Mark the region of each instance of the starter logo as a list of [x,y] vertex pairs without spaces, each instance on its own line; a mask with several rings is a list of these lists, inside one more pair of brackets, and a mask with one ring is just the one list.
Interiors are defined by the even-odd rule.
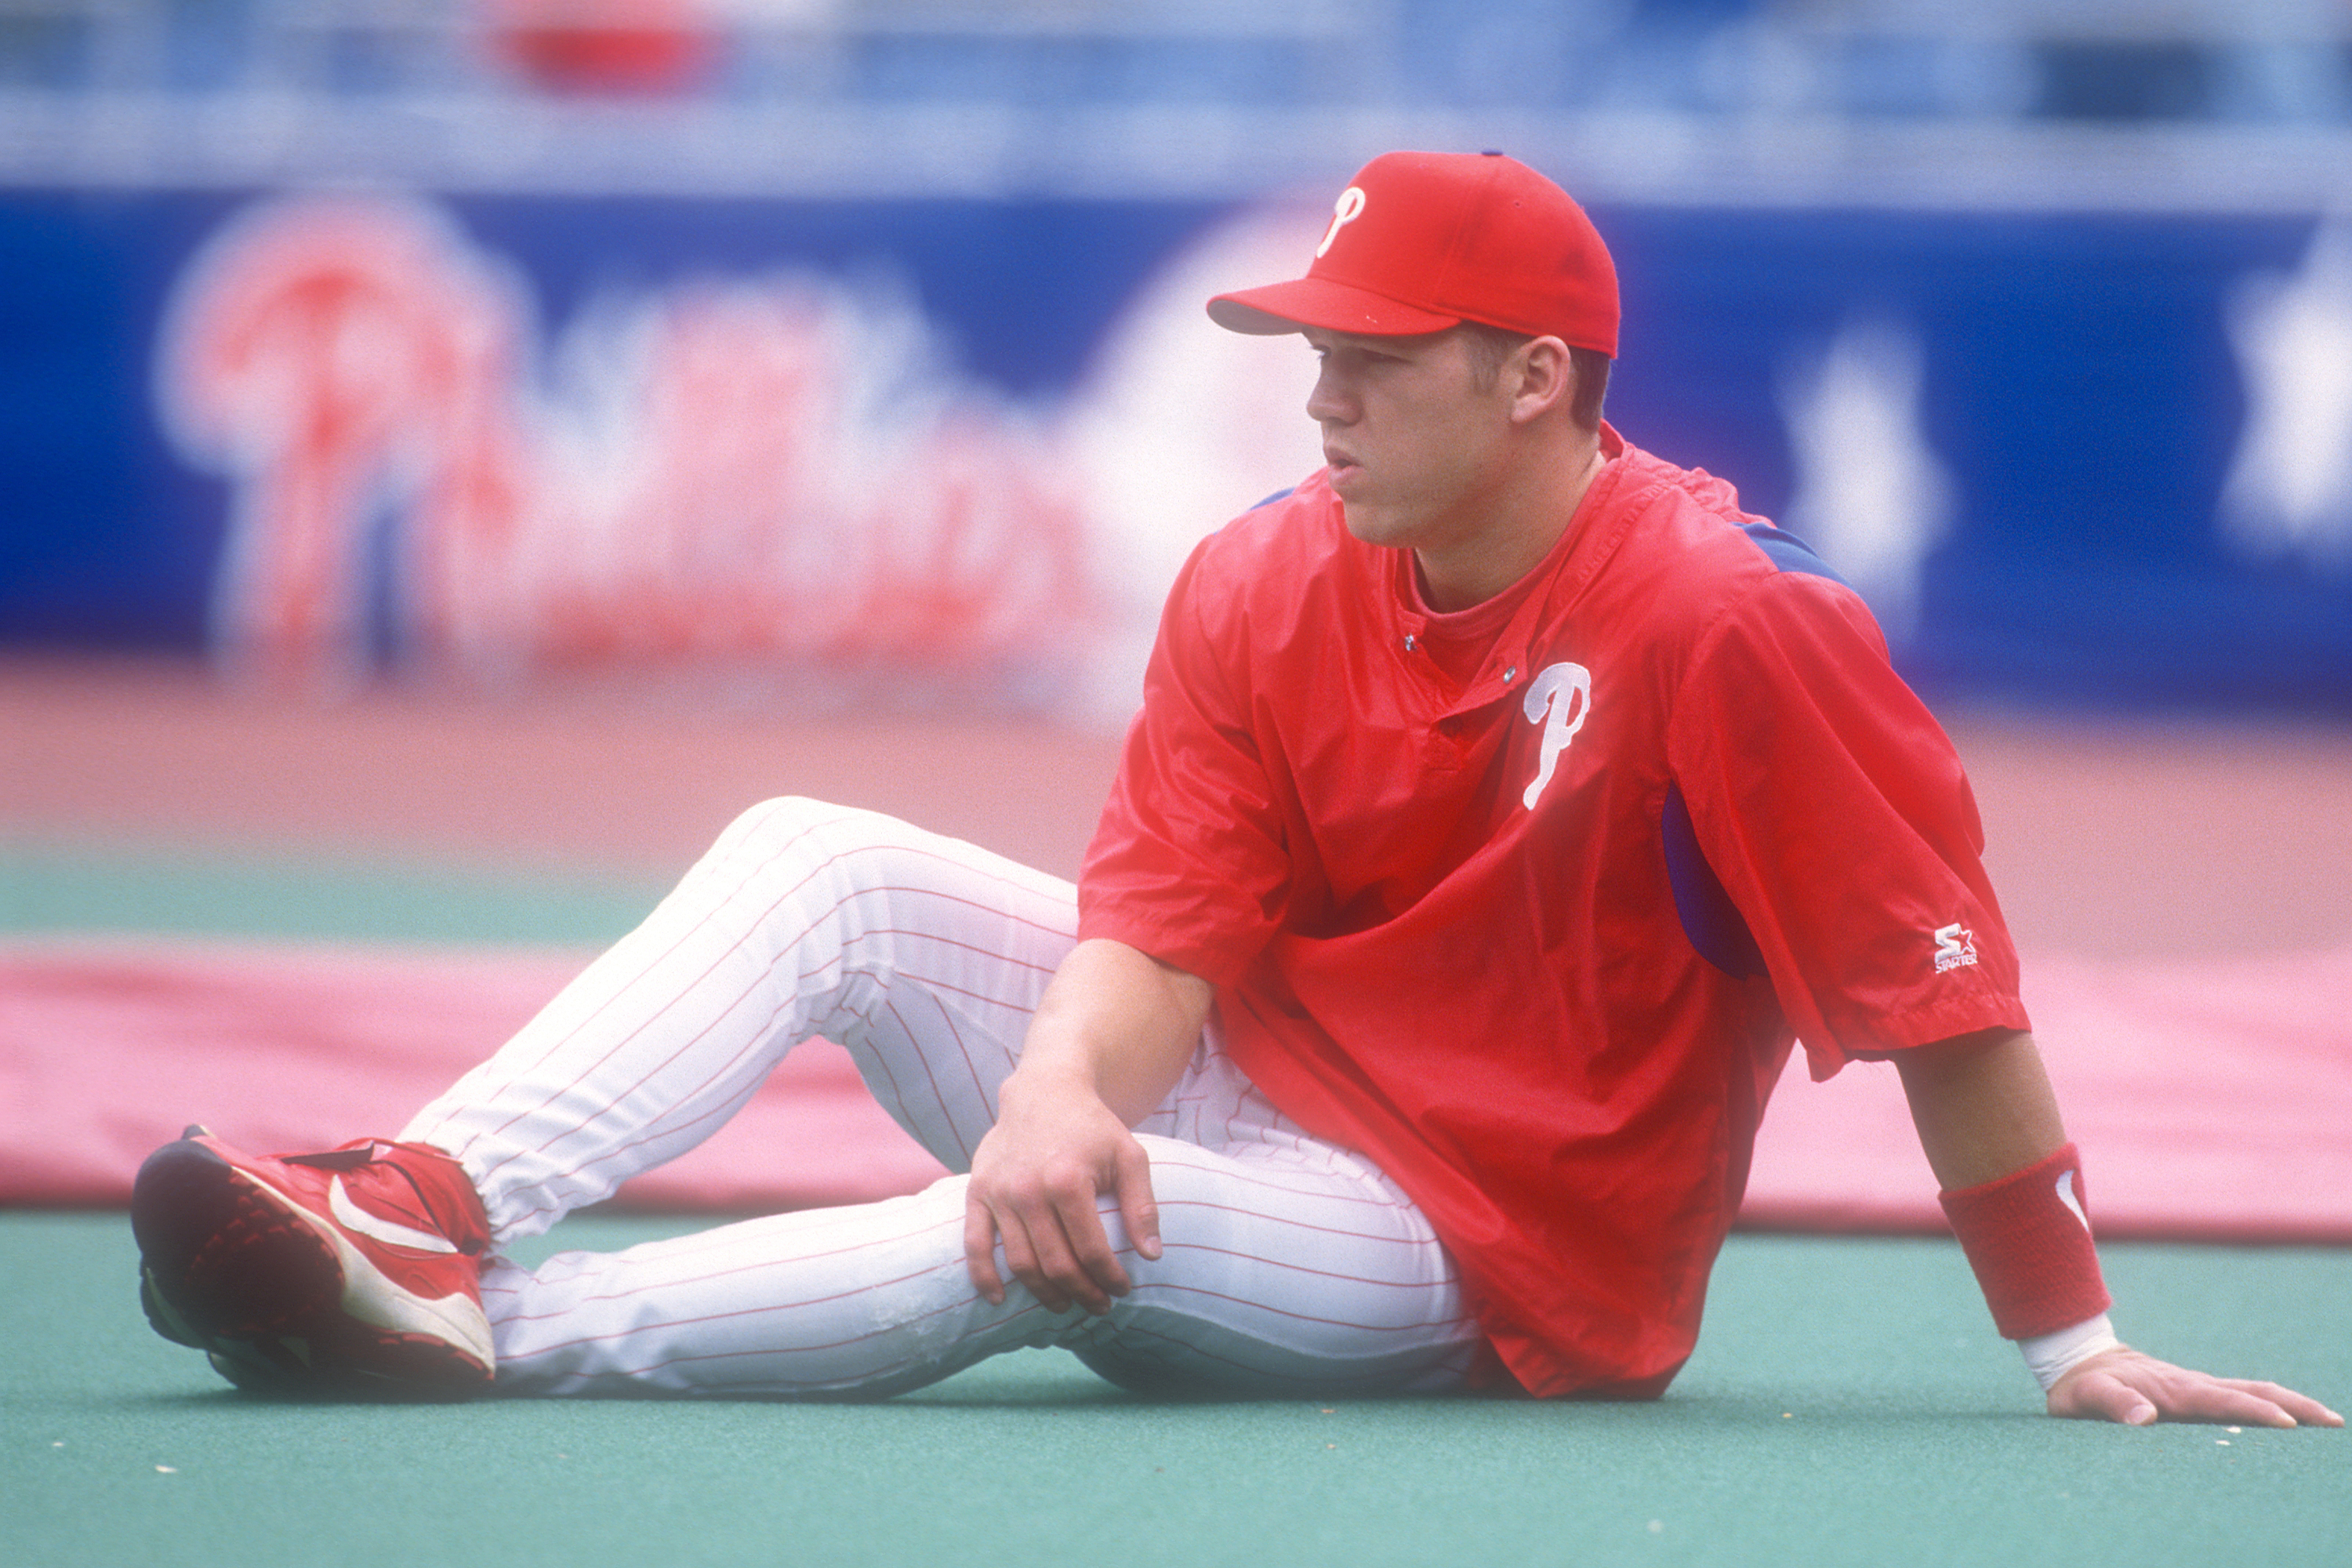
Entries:
[[1977,965],[1979,956],[1973,942],[1972,932],[1958,922],[1936,930],[1933,933],[1936,942],[1935,968],[1939,973],[1961,967]]

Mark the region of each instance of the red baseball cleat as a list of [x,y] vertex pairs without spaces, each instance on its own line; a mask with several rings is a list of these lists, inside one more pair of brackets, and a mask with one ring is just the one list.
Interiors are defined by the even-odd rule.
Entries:
[[152,1325],[166,1339],[209,1352],[215,1370],[241,1387],[284,1394],[457,1396],[488,1389],[495,1366],[490,1330],[480,1303],[478,1259],[488,1242],[487,1218],[471,1183],[454,1158],[425,1145],[365,1139],[323,1153],[276,1156],[246,1154],[194,1126],[145,1160],[135,1181],[131,1218],[142,1259],[142,1300]]

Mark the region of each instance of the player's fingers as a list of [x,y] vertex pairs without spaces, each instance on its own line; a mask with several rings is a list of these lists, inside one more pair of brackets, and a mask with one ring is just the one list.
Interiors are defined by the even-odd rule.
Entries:
[[976,1290],[992,1305],[1003,1305],[1006,1288],[995,1263],[997,1226],[992,1212],[977,1194],[968,1191],[965,1220],[964,1241],[968,1272]]
[[2288,1427],[2299,1425],[2288,1412],[2267,1398],[2208,1382],[2169,1393],[2169,1397],[2159,1396],[2163,1413],[2167,1419]]
[[2049,1393],[2047,1403],[2050,1415],[2067,1418],[2103,1420],[2135,1426],[2150,1425],[2158,1419],[2158,1408],[2139,1391],[2107,1372],[2085,1369],[2062,1379]]
[[2284,1395],[2299,1404],[2310,1404],[2283,1388],[2239,1380],[2225,1380],[2196,1375],[2177,1388],[2157,1393],[2166,1416],[2171,1419],[2290,1427],[2302,1424],[2296,1415],[2279,1395]]
[[1070,1252],[1073,1277],[1068,1282],[1074,1294],[1089,1312],[1099,1315],[1108,1310],[1114,1299],[1126,1294],[1133,1288],[1112,1243],[1103,1215],[1112,1207],[1108,1196],[1057,1210]]
[[2345,1416],[2317,1400],[2273,1383],[2256,1380],[2224,1379],[2220,1381],[2231,1388],[2269,1402],[2300,1424],[2328,1426],[2343,1426]]
[[1050,1225],[1037,1224],[1017,1208],[998,1217],[1007,1268],[1049,1311],[1060,1312],[1070,1305],[1070,1296],[1056,1281],[1067,1270],[1058,1263],[1058,1240]]
[[1140,1143],[1131,1139],[1119,1150],[1116,1162],[1115,1175],[1118,1205],[1129,1240],[1143,1258],[1156,1260],[1162,1255],[1159,1211],[1150,1178],[1150,1161]]
[[2272,1383],[2216,1377],[2164,1363],[2126,1350],[2099,1357],[2066,1375],[2051,1392],[2048,1407],[2053,1415],[2145,1425],[2157,1419],[2290,1427],[2307,1423],[2325,1426],[2341,1426],[2341,1417],[2316,1401]]
[[1091,1180],[1070,1178],[1050,1185],[1050,1221],[1056,1243],[1055,1278],[1090,1313],[1099,1315],[1108,1310],[1113,1297],[1124,1294],[1130,1286],[1111,1246],[1097,1204],[1097,1188]]
[[[1050,1311],[1062,1311],[1075,1302],[1093,1312],[1108,1305],[1074,1252],[1062,1215],[1063,1205],[1043,1189],[1034,1196],[1014,1203],[1001,1219],[1006,1232],[1007,1260],[1016,1276]],[[1019,1232],[1019,1249],[1016,1254],[1013,1232]]]

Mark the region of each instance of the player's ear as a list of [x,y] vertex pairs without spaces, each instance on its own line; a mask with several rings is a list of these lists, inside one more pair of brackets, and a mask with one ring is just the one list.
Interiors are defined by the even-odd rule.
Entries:
[[1503,375],[1513,389],[1511,414],[1512,422],[1524,424],[1557,407],[1565,408],[1571,404],[1577,376],[1569,350],[1560,339],[1548,335],[1536,337],[1519,345],[1505,364]]

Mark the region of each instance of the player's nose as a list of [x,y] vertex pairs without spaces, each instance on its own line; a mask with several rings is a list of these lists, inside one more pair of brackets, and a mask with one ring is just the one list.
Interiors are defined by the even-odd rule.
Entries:
[[1318,423],[1348,423],[1353,416],[1354,403],[1337,384],[1328,363],[1319,372],[1306,405],[1306,411],[1309,417]]

